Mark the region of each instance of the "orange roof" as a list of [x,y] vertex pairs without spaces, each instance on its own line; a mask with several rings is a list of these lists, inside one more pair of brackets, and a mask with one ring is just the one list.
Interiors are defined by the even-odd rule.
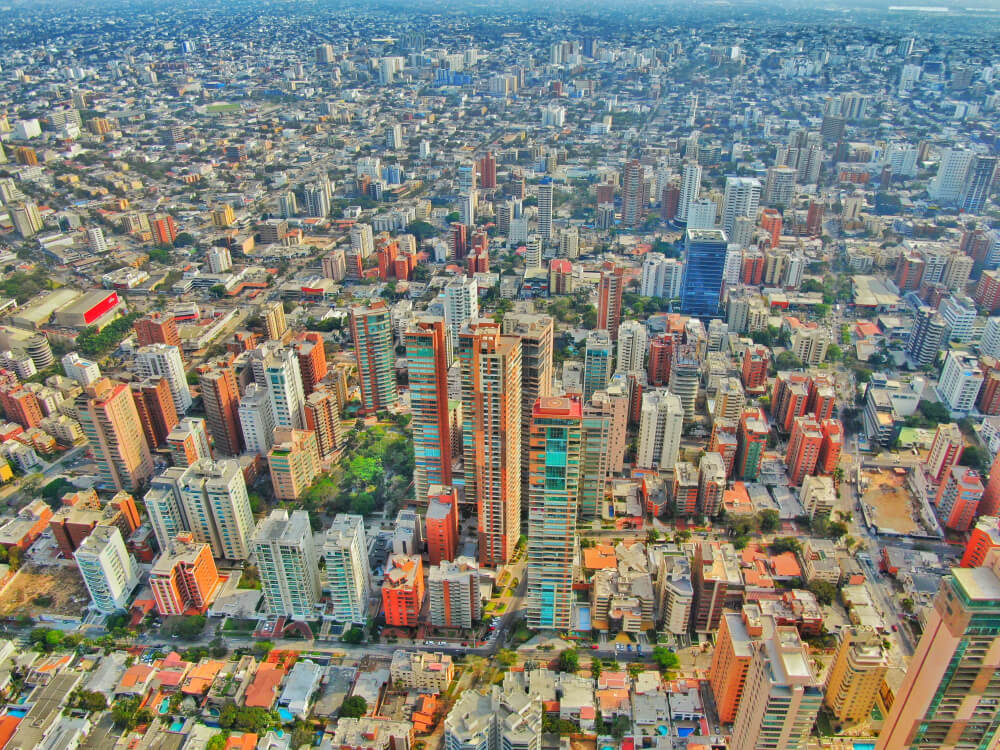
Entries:
[[262,708],[270,710],[277,696],[277,690],[285,673],[280,667],[270,664],[264,663],[259,666],[256,674],[252,682],[247,689],[244,702],[245,706]]
[[9,741],[15,733],[18,726],[21,721],[21,717],[8,715],[0,716],[0,748],[4,747]]
[[629,700],[629,693],[627,689],[616,689],[610,688],[596,691],[595,692],[602,711],[616,711]]
[[193,695],[199,695],[205,693],[218,673],[224,666],[224,662],[218,661],[207,661],[198,664],[190,671],[186,679],[182,688],[182,692]]
[[560,705],[558,700],[552,700],[550,701],[543,701],[543,712],[548,713],[555,713],[559,711],[559,707]]
[[225,746],[225,750],[255,750],[258,739],[258,735],[254,733],[244,733],[238,737],[230,736],[227,740]]
[[802,572],[794,553],[789,551],[777,555],[770,558],[775,575],[785,577],[792,577],[801,576]]
[[617,565],[614,547],[608,544],[598,544],[593,547],[583,549],[584,557],[584,567],[588,569],[614,569]]
[[855,326],[855,330],[860,336],[865,337],[876,336],[880,334],[881,332],[877,325],[869,321],[858,321]]
[[136,664],[126,670],[119,683],[119,687],[123,689],[130,689],[140,685],[144,685],[155,670],[151,666],[143,664]]
[[735,482],[732,489],[727,489],[724,493],[724,504],[731,510],[735,510],[743,512],[752,512],[753,506],[745,486],[744,482]]

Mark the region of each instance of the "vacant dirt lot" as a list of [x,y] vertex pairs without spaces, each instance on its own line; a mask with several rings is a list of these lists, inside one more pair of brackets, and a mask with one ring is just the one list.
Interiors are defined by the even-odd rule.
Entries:
[[18,572],[13,579],[0,593],[0,616],[15,616],[25,614],[32,616],[44,613],[67,616],[80,616],[89,601],[89,594],[77,570],[67,566],[39,566],[28,562]]
[[915,520],[914,498],[908,488],[904,487],[905,477],[883,469],[881,473],[863,471],[863,476],[868,483],[868,490],[861,499],[864,504],[874,509],[873,516],[875,522],[881,529],[894,531],[901,534],[921,532],[922,528]]

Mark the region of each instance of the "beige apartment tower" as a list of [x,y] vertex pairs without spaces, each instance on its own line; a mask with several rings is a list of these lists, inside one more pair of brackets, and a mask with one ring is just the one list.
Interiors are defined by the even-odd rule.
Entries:
[[846,627],[841,631],[839,644],[828,676],[824,701],[839,722],[853,724],[865,721],[869,718],[889,665],[888,658],[880,635],[871,627]]
[[943,578],[921,638],[879,737],[876,750],[970,750],[995,747],[1000,727],[1000,573],[1000,556],[994,552],[987,558],[986,566],[977,568],[957,568]]

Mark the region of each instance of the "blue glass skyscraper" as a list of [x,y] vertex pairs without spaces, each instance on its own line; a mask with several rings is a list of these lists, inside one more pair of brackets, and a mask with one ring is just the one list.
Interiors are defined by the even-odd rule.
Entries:
[[681,287],[681,313],[698,317],[709,318],[718,316],[722,292],[727,251],[727,237],[721,229],[689,229],[686,233],[685,241],[686,255]]

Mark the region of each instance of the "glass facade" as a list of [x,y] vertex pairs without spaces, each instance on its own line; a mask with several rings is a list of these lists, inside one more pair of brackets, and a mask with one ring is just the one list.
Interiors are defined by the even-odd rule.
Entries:
[[686,256],[681,287],[681,313],[704,318],[716,317],[719,313],[727,251],[727,242],[725,234],[720,230],[687,230],[685,242]]

